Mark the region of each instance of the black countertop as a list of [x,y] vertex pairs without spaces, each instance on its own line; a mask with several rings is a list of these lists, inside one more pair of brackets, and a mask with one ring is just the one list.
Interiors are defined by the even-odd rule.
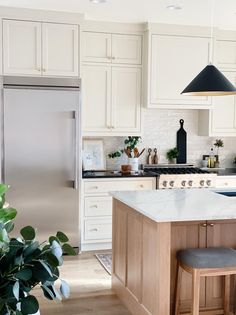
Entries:
[[136,177],[140,178],[147,177],[156,177],[155,175],[147,173],[143,171],[136,172],[132,172],[127,174],[122,174],[121,172],[117,171],[83,171],[82,177],[85,179],[89,179],[94,178],[94,179],[101,178],[132,178]]
[[215,173],[219,176],[236,176],[236,168],[224,168],[226,169],[221,169],[213,171]]

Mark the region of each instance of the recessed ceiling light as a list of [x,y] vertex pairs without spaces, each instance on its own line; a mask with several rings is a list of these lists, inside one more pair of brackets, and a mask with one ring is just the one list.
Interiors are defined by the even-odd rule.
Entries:
[[105,3],[108,1],[106,0],[90,0],[90,2],[96,4]]
[[181,6],[177,5],[168,5],[166,8],[169,10],[180,10],[183,8]]

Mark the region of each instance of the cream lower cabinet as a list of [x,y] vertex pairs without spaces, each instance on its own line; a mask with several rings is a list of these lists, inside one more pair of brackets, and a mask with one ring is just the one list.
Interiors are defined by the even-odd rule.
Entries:
[[[208,136],[236,136],[236,97],[231,95],[232,96],[227,96],[213,97],[213,108],[210,110],[205,110],[199,111],[199,135]],[[236,85],[236,72],[226,71],[222,73],[232,82],[232,84]]]
[[14,20],[3,20],[3,73],[7,75],[25,75],[40,76],[44,75],[57,76],[78,76],[78,25],[34,22]]
[[112,230],[112,198],[109,194],[110,191],[127,190],[148,190],[155,189],[155,178],[117,178],[115,179],[101,179],[97,180],[91,179],[84,179],[82,184],[83,198],[81,216],[81,250],[83,251],[101,249],[107,249],[111,248]]
[[153,34],[149,36],[149,66],[147,102],[147,107],[152,108],[197,108],[208,108],[211,104],[211,99],[207,97],[192,96],[180,95],[183,90],[204,67],[208,64],[209,52],[209,39],[202,37],[181,36]]
[[141,69],[134,67],[115,67],[100,65],[84,65],[82,68],[83,92],[83,112],[82,125],[83,135],[89,135],[93,136],[104,135],[139,135],[141,132]]

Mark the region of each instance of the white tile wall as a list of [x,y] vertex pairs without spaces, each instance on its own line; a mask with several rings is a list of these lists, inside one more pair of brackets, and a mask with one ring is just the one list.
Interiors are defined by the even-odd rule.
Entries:
[[[198,136],[198,110],[170,110],[144,109],[143,116],[143,129],[142,142],[139,147],[141,148],[147,148],[140,160],[140,163],[146,163],[147,151],[149,147],[158,149],[159,163],[166,163],[167,161],[165,157],[166,151],[176,145],[176,133],[179,128],[179,120],[183,118],[185,122],[184,127],[187,132],[187,158],[189,163],[194,163],[201,166],[202,154],[209,154],[210,149],[213,145],[215,138]],[[220,162],[222,167],[233,167],[233,157],[236,156],[236,137],[221,137],[224,142],[224,147],[220,149],[219,153],[220,157]],[[119,148],[123,148],[125,137],[103,137],[104,144],[104,148],[106,156],[111,152]],[[119,169],[119,165],[128,163],[125,154],[121,158],[113,159],[106,158],[107,169]]]

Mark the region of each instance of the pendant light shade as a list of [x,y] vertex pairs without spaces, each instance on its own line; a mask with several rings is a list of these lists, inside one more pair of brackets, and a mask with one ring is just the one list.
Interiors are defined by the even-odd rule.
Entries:
[[213,65],[209,64],[198,74],[182,92],[181,94],[183,94],[195,96],[215,96],[232,95],[236,94],[236,89],[232,83]]

